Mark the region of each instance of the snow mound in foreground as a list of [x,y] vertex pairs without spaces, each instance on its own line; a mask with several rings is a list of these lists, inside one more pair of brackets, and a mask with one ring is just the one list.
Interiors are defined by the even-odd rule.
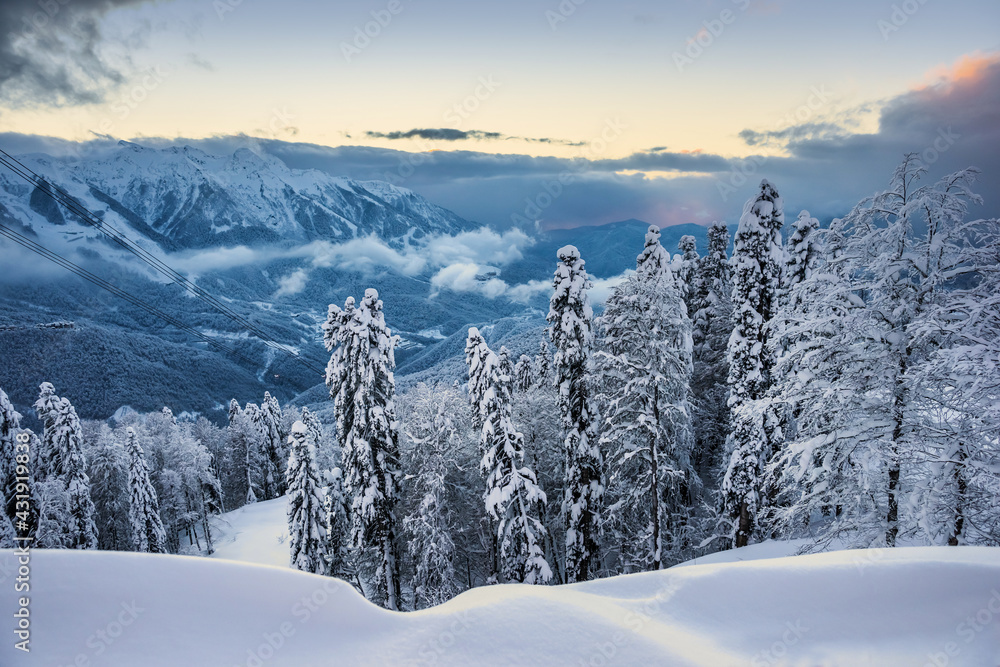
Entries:
[[[559,587],[507,585],[472,590],[433,610],[394,614],[371,605],[344,582],[279,568],[203,558],[102,552],[34,551],[31,555],[31,654],[15,651],[9,628],[0,649],[1,665],[199,666],[228,667],[363,665],[732,665],[889,666],[996,665],[1000,659],[1000,549],[926,547],[840,552],[722,564],[698,565]],[[0,575],[7,593],[0,597],[0,616],[10,624],[16,603],[13,588],[15,555],[0,550]]]

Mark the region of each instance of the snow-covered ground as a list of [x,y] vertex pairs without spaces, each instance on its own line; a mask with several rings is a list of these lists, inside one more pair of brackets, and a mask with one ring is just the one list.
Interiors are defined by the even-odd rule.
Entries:
[[287,500],[283,497],[277,499],[247,505],[231,512],[212,518],[212,527],[214,544],[216,551],[212,557],[256,564],[290,567],[287,520],[286,516]]
[[[970,548],[903,548],[878,552],[842,552],[678,568],[562,587],[504,585],[472,590],[435,609],[413,613],[392,613],[374,607],[343,582],[280,568],[201,558],[104,552],[35,551],[31,559],[31,654],[16,652],[9,629],[0,648],[0,665],[190,666],[471,665],[784,665],[903,666],[944,665],[993,666],[1000,660],[1000,558],[996,549]],[[0,551],[0,570],[7,572],[0,614],[12,625],[14,555]]]
[[433,610],[397,614],[374,607],[344,582],[288,570],[283,498],[229,512],[215,521],[217,553],[213,559],[104,552],[34,551],[31,557],[31,654],[13,649],[15,555],[6,550],[0,556],[0,617],[12,625],[0,647],[0,666],[42,665],[233,667],[361,665],[661,665],[750,666],[773,665],[914,667],[966,665],[980,667],[1000,665],[1000,548],[908,548],[839,552],[787,557],[801,546],[795,543],[767,543],[712,556],[668,570],[558,587],[504,585],[472,590]]

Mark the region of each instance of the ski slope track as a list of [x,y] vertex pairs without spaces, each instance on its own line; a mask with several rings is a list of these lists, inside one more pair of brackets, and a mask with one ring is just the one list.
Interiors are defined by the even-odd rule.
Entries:
[[[435,609],[397,614],[374,607],[345,582],[281,568],[220,559],[123,553],[37,550],[31,553],[31,653],[15,651],[9,629],[0,648],[0,665],[168,666],[493,665],[766,665],[853,666],[996,665],[1000,659],[1000,549],[916,547],[887,550],[851,551],[687,566],[567,586],[500,585],[472,590]],[[10,550],[0,552],[1,615],[9,627],[16,604],[13,588],[15,557]]]

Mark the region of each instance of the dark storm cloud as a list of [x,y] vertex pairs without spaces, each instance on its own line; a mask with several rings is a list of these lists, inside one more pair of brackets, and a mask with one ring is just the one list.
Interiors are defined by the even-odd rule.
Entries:
[[101,52],[102,39],[98,24],[102,14],[119,7],[141,4],[142,0],[3,0],[0,4],[0,99],[12,106],[67,106],[99,102],[105,99],[107,92],[124,82],[124,74],[108,62]]

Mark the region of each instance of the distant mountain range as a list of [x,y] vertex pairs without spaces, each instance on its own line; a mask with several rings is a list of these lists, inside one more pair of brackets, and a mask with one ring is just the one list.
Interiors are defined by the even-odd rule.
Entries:
[[[122,141],[118,150],[102,158],[90,160],[58,160],[42,155],[23,156],[22,161],[38,174],[94,208],[116,214],[123,223],[168,251],[216,246],[282,244],[315,240],[345,240],[371,234],[393,242],[474,228],[473,224],[445,209],[433,205],[412,192],[378,181],[360,182],[314,170],[291,171],[280,160],[240,148],[231,157],[215,157],[190,147],[157,150]],[[66,214],[41,192],[33,192],[28,205],[52,224],[64,224]],[[15,176],[5,172],[3,190],[16,195],[19,189],[7,187]],[[1,202],[8,207],[17,204],[4,197]]]
[[[461,341],[469,325],[487,326],[494,344],[508,341],[521,351],[538,346],[548,296],[542,283],[551,280],[558,246],[577,244],[595,278],[611,278],[634,266],[648,224],[633,219],[592,228],[499,234],[431,203],[414,192],[379,181],[357,181],[312,170],[290,170],[280,160],[242,149],[228,157],[215,157],[190,147],[159,150],[121,141],[117,151],[87,159],[59,159],[37,154],[18,157],[45,183],[29,184],[6,169],[0,172],[0,222],[252,360],[221,352],[145,311],[0,239],[0,255],[6,268],[0,280],[0,383],[21,411],[28,410],[40,382],[50,381],[76,404],[82,417],[105,418],[123,404],[148,411],[169,403],[175,412],[198,412],[220,420],[229,398],[257,402],[267,389],[284,400],[310,401],[323,394],[319,372],[329,355],[322,346],[320,328],[328,306],[373,286],[380,290],[390,325],[403,338],[397,351],[398,375],[454,375],[462,370],[453,363],[432,368],[461,354]],[[309,360],[309,367],[254,338],[241,326],[142,263],[45,194],[53,185],[167,264],[183,272],[274,341]],[[704,246],[705,228],[695,224],[663,229],[663,244],[672,251],[683,234],[694,234]],[[534,285],[515,300],[501,290],[479,289],[480,284],[503,282],[506,286]],[[477,273],[472,281],[441,284],[440,275],[458,271]],[[73,326],[41,328],[37,325],[71,320]]]

